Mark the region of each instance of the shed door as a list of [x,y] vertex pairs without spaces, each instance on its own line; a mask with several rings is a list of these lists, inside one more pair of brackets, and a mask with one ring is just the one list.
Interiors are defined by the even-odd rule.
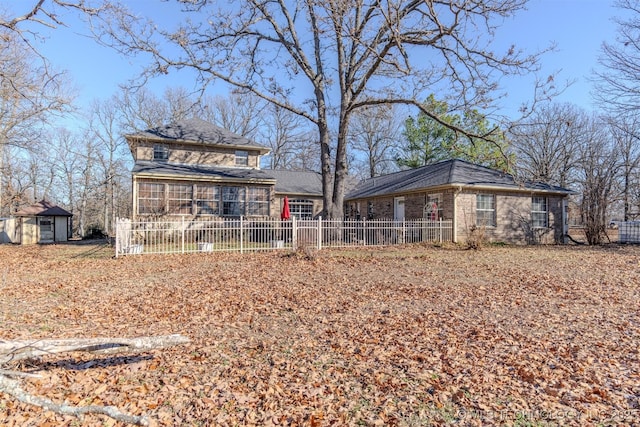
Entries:
[[52,242],[54,239],[54,234],[53,217],[39,217],[40,235],[40,242]]
[[405,218],[405,198],[403,197],[395,197],[394,200],[394,220],[397,221],[403,221]]

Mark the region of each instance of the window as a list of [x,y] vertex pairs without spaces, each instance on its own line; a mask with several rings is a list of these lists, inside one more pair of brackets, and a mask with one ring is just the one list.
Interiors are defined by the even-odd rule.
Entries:
[[544,228],[548,227],[548,208],[547,199],[544,197],[532,197],[532,226],[535,228]]
[[196,194],[196,215],[216,215],[219,213],[220,197],[220,187],[211,185],[197,185]]
[[153,160],[156,161],[167,161],[169,157],[169,150],[166,146],[159,144],[155,144],[153,148]]
[[423,218],[431,220],[438,220],[443,218],[442,211],[442,207],[440,202],[441,198],[441,194],[428,194],[426,197],[426,202],[424,208],[423,214]]
[[168,184],[168,196],[167,200],[168,204],[168,214],[181,214],[188,215],[192,213],[192,189],[194,187],[190,184]]
[[494,195],[478,194],[476,200],[476,226],[489,226],[494,227],[496,226],[495,213],[495,199]]
[[40,228],[41,232],[49,232],[53,231],[52,224],[52,220],[49,218],[43,218],[41,219],[40,220]]
[[236,150],[235,155],[235,162],[236,166],[248,166],[249,162],[248,159],[249,161],[248,151],[242,150]]
[[160,214],[164,212],[164,184],[154,183],[138,183],[138,214]]
[[304,199],[293,199],[289,201],[290,213],[292,217],[296,217],[296,219],[313,219],[313,201]]
[[269,189],[267,188],[250,187],[248,190],[248,196],[247,215],[256,216],[269,216]]
[[244,214],[245,209],[245,197],[246,191],[244,187],[222,187],[222,215],[227,216],[240,216]]

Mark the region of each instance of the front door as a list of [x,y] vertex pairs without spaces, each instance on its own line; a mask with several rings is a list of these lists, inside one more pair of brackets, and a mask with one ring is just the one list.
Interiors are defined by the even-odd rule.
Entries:
[[40,242],[53,242],[54,238],[54,234],[53,217],[39,217],[40,237]]
[[405,198],[403,197],[395,197],[394,200],[394,220],[397,221],[403,221],[405,218]]

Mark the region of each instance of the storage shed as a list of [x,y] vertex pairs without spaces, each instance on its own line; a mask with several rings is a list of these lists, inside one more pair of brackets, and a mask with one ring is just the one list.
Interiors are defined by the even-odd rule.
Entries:
[[12,243],[30,244],[43,243],[66,242],[70,236],[71,230],[71,218],[74,215],[64,209],[45,200],[39,202],[20,210],[13,215],[16,219],[16,230],[15,234],[19,241]]

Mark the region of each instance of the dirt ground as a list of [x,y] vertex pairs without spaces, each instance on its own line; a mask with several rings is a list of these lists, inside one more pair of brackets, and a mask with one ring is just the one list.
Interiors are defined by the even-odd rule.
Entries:
[[[125,413],[149,416],[153,425],[303,425],[307,426],[370,425],[426,426],[433,425],[512,425],[516,426],[579,425],[637,425],[640,415],[640,246],[487,247],[475,252],[453,247],[417,246],[318,252],[308,257],[287,252],[115,257],[111,248],[97,245],[0,246],[0,340],[63,337],[126,337],[183,333],[191,339],[191,344],[147,353],[110,357],[74,353],[47,357],[3,368],[41,374],[41,379],[27,378],[20,380],[28,392],[72,405],[114,405]],[[0,426],[121,425],[103,415],[88,415],[80,420],[24,404],[0,392]]]

